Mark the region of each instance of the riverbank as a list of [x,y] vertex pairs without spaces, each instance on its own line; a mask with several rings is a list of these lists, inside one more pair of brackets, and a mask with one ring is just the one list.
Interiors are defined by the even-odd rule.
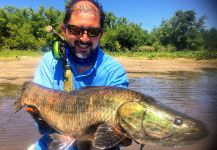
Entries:
[[[166,73],[175,72],[180,72],[182,71],[187,72],[203,72],[204,70],[211,69],[217,69],[217,59],[209,60],[199,60],[199,61],[191,59],[159,59],[151,60],[139,58],[127,57],[115,57],[116,60],[122,64],[127,72],[128,77],[130,78],[141,77],[154,76],[158,76]],[[0,61],[0,83],[6,83],[17,84],[21,85],[24,82],[28,80],[32,80],[38,64],[41,58],[42,57],[34,57],[26,56],[28,57],[10,58],[1,58]]]
[[217,69],[217,59],[207,60],[202,60],[186,59],[182,58],[172,59],[153,59],[155,60],[142,59],[127,57],[116,57],[115,59],[121,63],[123,65],[127,72],[129,78],[137,77],[156,76],[167,73],[174,72],[203,72],[204,70],[213,69]]

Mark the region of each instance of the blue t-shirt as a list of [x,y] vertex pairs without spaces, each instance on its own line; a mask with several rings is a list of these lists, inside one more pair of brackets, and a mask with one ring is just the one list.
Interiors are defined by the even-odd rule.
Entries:
[[[88,86],[111,86],[128,87],[129,82],[124,69],[121,64],[116,61],[111,57],[104,53],[101,48],[98,48],[98,52],[97,59],[93,67],[87,71],[81,74],[79,74],[76,68],[75,61],[74,63],[72,59],[67,59],[67,60],[70,65],[73,75],[74,86],[74,90],[78,90],[83,87]],[[58,90],[63,90],[64,85],[63,84],[63,76],[64,72],[63,65],[63,61],[61,60],[57,60],[53,57],[52,52],[47,52],[42,58],[42,59],[38,67],[34,78],[34,82],[46,87]],[[36,150],[47,150],[47,142],[50,141],[48,134],[53,132],[52,130],[48,130],[44,129],[39,126],[38,125],[39,132],[44,135],[34,144]],[[77,148],[73,146],[69,150],[73,150],[77,149]]]
[[[98,53],[96,62],[94,66],[89,70],[81,74],[78,74],[75,64],[72,60],[68,60],[72,70],[74,78],[74,90],[78,90],[83,87],[88,86],[114,86],[127,87],[129,83],[126,73],[124,69],[121,64],[116,61],[111,57],[104,53],[103,52],[100,47],[99,49],[98,47]],[[53,56],[51,52],[47,52],[43,57],[36,72],[34,79],[34,82],[49,88],[52,88],[58,90],[63,90],[63,72],[64,74],[63,65],[63,61],[59,60],[56,60]]]

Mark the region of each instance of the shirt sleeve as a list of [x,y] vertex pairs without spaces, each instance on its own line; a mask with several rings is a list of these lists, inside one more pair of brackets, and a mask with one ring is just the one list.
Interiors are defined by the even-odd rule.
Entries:
[[39,84],[48,88],[53,88],[53,83],[52,85],[53,79],[53,73],[54,75],[52,67],[53,66],[52,63],[53,60],[51,58],[49,53],[46,53],[42,58],[42,60],[40,62],[35,74],[34,79],[33,81],[38,84]]
[[129,84],[129,81],[127,77],[126,73],[124,69],[121,65],[117,65],[119,66],[114,67],[110,73],[108,77],[109,83],[108,85],[111,86],[115,86],[127,88]]

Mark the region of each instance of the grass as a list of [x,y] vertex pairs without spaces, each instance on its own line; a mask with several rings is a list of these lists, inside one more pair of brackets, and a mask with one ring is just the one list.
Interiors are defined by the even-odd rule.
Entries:
[[26,50],[14,50],[2,49],[4,50],[0,50],[0,58],[7,58],[25,56],[30,56],[35,57],[44,55],[42,54],[44,53],[40,51]]
[[131,57],[143,58],[150,59],[154,59],[167,58],[171,59],[180,58],[186,58],[198,60],[207,59],[217,59],[217,51],[207,51],[203,50],[205,51],[186,51],[168,52],[108,52],[109,55],[115,56],[120,57],[118,56]]
[[[186,58],[198,60],[207,59],[217,59],[217,51],[208,51],[202,50],[204,51],[186,51],[168,52],[129,52],[131,51],[125,52],[105,52],[112,56],[117,57],[121,56],[128,57],[133,57],[149,59],[155,59],[166,58],[170,59],[181,58]],[[11,50],[3,49],[5,50],[0,50],[0,58],[8,58],[12,57],[12,58],[16,57],[25,56],[31,56],[36,57],[44,55],[42,51],[24,50]]]

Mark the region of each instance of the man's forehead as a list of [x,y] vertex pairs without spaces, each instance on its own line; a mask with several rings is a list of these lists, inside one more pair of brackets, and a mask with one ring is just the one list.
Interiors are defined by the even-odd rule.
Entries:
[[77,2],[73,7],[74,8],[70,8],[73,10],[73,13],[92,13],[96,15],[99,15],[99,10],[95,5],[88,1],[79,1],[81,2]]

